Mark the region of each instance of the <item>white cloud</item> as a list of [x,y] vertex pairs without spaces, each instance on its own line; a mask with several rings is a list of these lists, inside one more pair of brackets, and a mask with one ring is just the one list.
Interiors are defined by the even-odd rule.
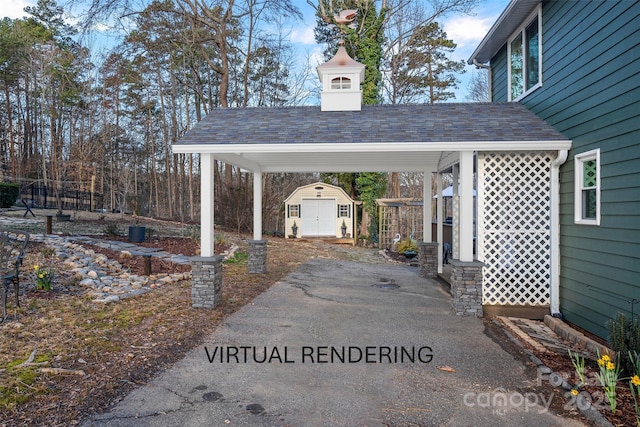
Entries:
[[312,45],[316,44],[314,36],[314,26],[305,26],[301,27],[292,29],[290,38],[292,43],[298,43],[306,45]]
[[316,67],[321,64],[325,62],[325,61],[322,49],[318,46],[316,46],[312,51],[310,54],[310,65],[315,68]]
[[94,30],[100,32],[107,32],[111,30],[113,28],[108,25],[104,23],[97,23],[91,28]]
[[496,18],[494,16],[488,17],[483,17],[457,16],[444,23],[444,29],[447,34],[447,38],[451,39],[457,44],[459,48],[466,47],[470,45],[477,46],[487,33],[494,22]]
[[2,13],[4,17],[8,17],[14,19],[25,17],[27,15],[23,9],[27,6],[35,6],[36,2],[35,0],[5,0],[2,9]]

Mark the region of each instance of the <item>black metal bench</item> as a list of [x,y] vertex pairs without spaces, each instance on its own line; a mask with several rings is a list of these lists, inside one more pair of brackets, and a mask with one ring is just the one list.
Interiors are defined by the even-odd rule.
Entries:
[[19,269],[23,261],[30,236],[29,233],[21,231],[9,229],[0,229],[0,280],[3,286],[2,291],[2,316],[0,323],[7,319],[7,310],[6,306],[8,289],[12,282],[14,285],[16,307],[19,307]]

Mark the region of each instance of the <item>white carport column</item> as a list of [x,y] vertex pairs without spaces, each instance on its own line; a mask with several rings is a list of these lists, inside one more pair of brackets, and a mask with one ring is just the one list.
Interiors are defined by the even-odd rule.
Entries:
[[444,215],[443,206],[443,184],[442,173],[438,172],[436,179],[436,192],[437,196],[436,205],[436,218],[437,222],[436,229],[436,240],[438,244],[438,273],[441,274],[443,273],[443,247],[443,239],[444,235],[443,230],[443,219]]
[[432,215],[432,177],[433,171],[429,170],[424,172],[423,183],[423,241],[419,243],[419,275],[426,278],[429,277],[433,278],[437,277],[438,271],[438,243],[432,241],[432,223],[431,219]]
[[433,242],[432,229],[432,204],[433,200],[432,187],[432,179],[433,171],[425,171],[423,181],[423,200],[424,198],[423,207],[423,242]]
[[254,211],[253,226],[253,240],[249,240],[249,252],[248,267],[249,273],[256,274],[266,273],[267,261],[267,241],[262,239],[262,173],[258,171],[253,173],[253,195],[254,199],[253,204]]
[[459,200],[460,202],[459,183],[459,163],[452,166],[452,180],[453,178],[452,187],[452,222],[451,226],[452,232],[451,242],[452,250],[452,257],[455,259],[459,259],[460,241],[459,222],[460,218],[459,215],[460,207]]
[[214,255],[214,172],[215,164],[213,154],[200,154],[201,159],[200,163],[201,183],[201,257],[210,257]]
[[460,168],[459,175],[460,185],[459,192],[460,196],[459,205],[459,260],[465,262],[469,262],[473,261],[473,161],[473,152],[469,151],[460,152]]
[[253,240],[261,240],[262,236],[262,172],[257,172],[253,174],[254,179],[253,182],[253,210],[254,208],[253,217]]
[[456,314],[462,316],[483,316],[482,297],[482,272],[483,264],[473,260],[473,178],[473,165],[474,153],[470,151],[460,151],[459,176],[460,187],[459,192],[460,196],[458,213],[459,217],[458,237],[459,245],[459,258],[451,261],[452,270],[451,281],[452,307]]
[[221,301],[222,275],[222,256],[216,256],[214,250],[214,186],[215,164],[213,155],[202,153],[200,157],[201,191],[201,256],[191,257],[192,273],[192,307],[197,308],[212,308],[218,305]]

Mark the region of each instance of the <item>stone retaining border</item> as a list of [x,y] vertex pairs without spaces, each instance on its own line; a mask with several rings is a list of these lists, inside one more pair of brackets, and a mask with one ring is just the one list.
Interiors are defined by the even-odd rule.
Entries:
[[544,319],[544,323],[560,337],[566,341],[576,345],[582,349],[585,350],[594,355],[600,354],[601,355],[606,354],[613,355],[614,353],[611,349],[586,336],[580,332],[572,328],[559,318],[556,318],[550,315],[545,315]]
[[[73,272],[78,281],[79,286],[85,288],[85,293],[93,297],[94,302],[108,303],[117,302],[122,299],[140,295],[167,284],[192,279],[192,273],[156,274],[145,276],[130,274],[117,260],[113,260],[84,247],[80,242],[102,246],[123,253],[139,250],[143,253],[148,253],[168,261],[186,264],[190,262],[190,257],[180,256],[139,246],[124,242],[103,240],[81,236],[60,236],[52,235],[32,234],[32,241],[41,242],[54,249],[56,257],[61,260],[69,271]],[[231,256],[237,249],[237,245],[233,245],[223,256],[223,260]]]

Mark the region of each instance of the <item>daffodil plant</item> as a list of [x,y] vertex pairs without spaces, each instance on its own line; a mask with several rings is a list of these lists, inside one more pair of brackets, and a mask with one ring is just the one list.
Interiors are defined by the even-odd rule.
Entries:
[[598,351],[598,360],[597,360],[599,371],[596,375],[604,390],[606,398],[613,413],[616,411],[616,384],[618,380],[620,371],[619,365],[606,354],[600,356]]
[[35,265],[34,268],[36,285],[36,289],[41,290],[51,290],[52,288],[53,272],[51,268],[42,267],[38,265]]
[[634,402],[634,405],[636,417],[636,425],[640,427],[640,408],[638,402],[638,398],[640,395],[640,359],[639,355],[629,352],[629,359],[634,362],[635,370],[634,375],[630,378],[629,385]]
[[[579,387],[585,383],[585,357],[578,353],[572,353],[571,350],[568,350],[569,356],[573,365],[580,382],[577,387]],[[577,396],[577,393],[573,394]]]

